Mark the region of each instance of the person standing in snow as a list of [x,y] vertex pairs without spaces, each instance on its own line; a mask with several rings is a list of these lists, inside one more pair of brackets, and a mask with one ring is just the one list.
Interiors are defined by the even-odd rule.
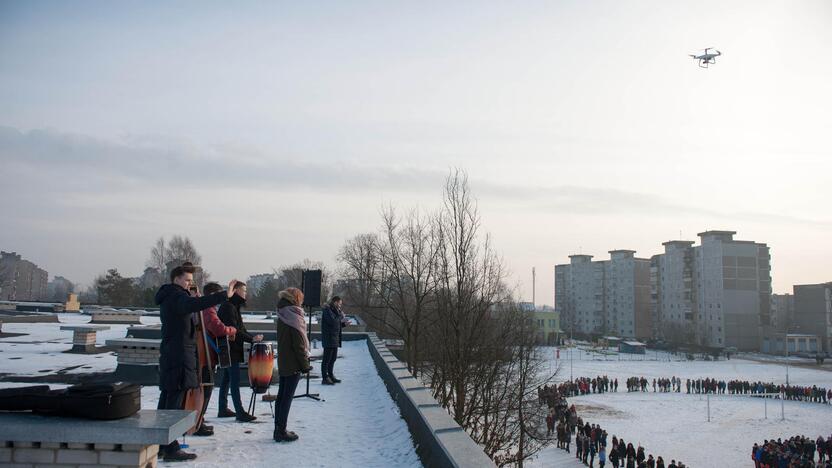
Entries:
[[332,385],[342,382],[334,376],[334,365],[337,358],[338,348],[341,348],[342,334],[342,329],[347,325],[348,320],[342,311],[342,300],[339,296],[335,296],[322,308],[321,315],[322,319],[321,324],[321,333],[323,349],[323,358],[321,366],[322,382],[323,385]]
[[628,443],[626,449],[626,468],[635,468],[636,464],[636,453],[635,449],[632,444],[633,443]]
[[[225,302],[230,298],[237,280],[231,280],[228,291],[200,297],[191,297],[190,290],[193,283],[194,268],[190,266],[178,266],[171,271],[170,277],[171,283],[162,285],[155,295],[155,303],[160,306],[161,336],[159,367],[159,380],[160,394],[157,409],[184,410],[185,396],[189,389],[197,388],[200,384],[197,371],[196,322],[194,315],[202,310]],[[196,459],[196,454],[187,453],[180,449],[179,442],[175,440],[169,444],[159,448],[165,461],[183,461]]]
[[[225,325],[234,327],[237,331],[234,341],[230,341],[230,351],[231,363],[230,367],[224,369],[220,387],[218,407],[218,418],[233,417],[240,422],[252,422],[258,418],[247,413],[242,403],[239,380],[240,374],[240,364],[244,362],[244,342],[252,343],[262,341],[263,335],[251,335],[246,329],[241,314],[241,308],[246,304],[247,286],[242,281],[235,284],[234,295],[218,309],[218,316]],[[230,389],[234,408],[233,412],[228,409],[228,395]]]
[[278,346],[277,353],[279,384],[273,439],[277,442],[290,442],[298,439],[298,435],[291,431],[287,431],[287,421],[294,395],[301,373],[307,373],[312,369],[309,363],[309,343],[306,333],[307,329],[301,306],[303,302],[303,294],[298,288],[289,288],[279,292],[277,330],[277,338]]
[[613,468],[619,468],[619,455],[617,441],[616,437],[614,435],[610,448],[609,455],[609,459],[612,464]]
[[[201,311],[202,318],[206,333],[212,339],[229,336],[232,340],[236,332],[235,327],[228,327],[218,318],[216,305]],[[213,391],[213,385],[205,386],[204,398],[204,402],[202,410],[202,417],[204,422],[204,416],[207,411]],[[211,368],[203,368],[202,373],[204,384],[213,380],[206,380],[217,374],[217,362],[211,362]],[[222,287],[218,283],[210,282],[205,285],[203,291],[204,295],[211,295],[222,291]],[[194,435],[199,436],[208,436],[213,435],[213,427],[204,423]]]

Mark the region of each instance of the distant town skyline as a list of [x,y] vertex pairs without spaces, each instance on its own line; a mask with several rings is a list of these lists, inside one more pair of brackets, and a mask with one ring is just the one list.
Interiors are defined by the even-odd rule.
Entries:
[[[698,232],[724,229],[771,247],[773,292],[790,292],[792,285],[832,281],[832,217],[830,213],[832,158],[827,129],[832,128],[832,63],[827,59],[832,37],[832,3],[824,1],[654,2],[463,2],[410,5],[363,2],[314,4],[207,4],[200,2],[0,2],[0,196],[4,201],[0,248],[17,252],[49,272],[86,285],[113,266],[127,276],[140,276],[155,239],[179,234],[191,237],[215,279],[243,277],[309,258],[335,267],[337,251],[349,237],[378,228],[380,206],[432,209],[440,202],[443,179],[451,166],[467,170],[482,217],[482,227],[505,260],[521,300],[532,300],[532,266],[537,268],[536,303],[553,305],[554,267],[578,252],[605,259],[609,250],[630,249],[643,259],[662,252],[662,241],[695,240]],[[700,69],[687,55],[709,46],[724,52],[710,69]]]

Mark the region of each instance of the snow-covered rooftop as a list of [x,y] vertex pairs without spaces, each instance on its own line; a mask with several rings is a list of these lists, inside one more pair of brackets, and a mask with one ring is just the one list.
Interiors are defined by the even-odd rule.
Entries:
[[[319,379],[311,380],[311,392],[320,394],[324,401],[299,398],[293,401],[288,428],[299,434],[300,440],[293,443],[276,443],[272,441],[273,421],[268,404],[258,400],[255,413],[259,419],[252,423],[238,423],[231,419],[216,419],[218,396],[215,389],[207,415],[208,423],[215,426],[215,435],[207,438],[187,437],[188,449],[199,455],[195,466],[228,466],[251,467],[294,466],[422,467],[407,425],[378,374],[365,341],[344,342],[334,372],[343,382],[334,386],[322,386]],[[88,355],[63,353],[72,346],[72,333],[59,330],[60,325],[89,323],[90,316],[75,314],[59,314],[60,323],[18,323],[4,324],[4,332],[28,334],[0,339],[0,375],[7,374],[0,388],[33,384],[14,383],[14,376],[41,376],[51,374],[109,372],[116,368],[116,356],[112,353]],[[142,388],[142,407],[149,410],[156,407],[159,394],[158,387],[147,386]],[[98,333],[98,344],[102,346],[106,339],[125,337],[128,325],[111,325],[111,329]],[[142,316],[143,324],[158,324],[158,317]],[[249,388],[241,388],[243,402],[247,405],[251,394]],[[298,387],[298,395],[307,389],[303,380]],[[273,385],[269,392],[277,394],[277,385]],[[322,349],[312,349],[313,354],[321,354]]]

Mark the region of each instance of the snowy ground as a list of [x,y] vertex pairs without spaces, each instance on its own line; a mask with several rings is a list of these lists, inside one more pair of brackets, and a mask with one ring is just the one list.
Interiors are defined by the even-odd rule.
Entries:
[[[710,396],[710,422],[708,422],[708,398],[702,395],[626,392],[623,380],[632,376],[643,376],[651,380],[655,377],[706,378],[757,380],[780,383],[785,381],[785,366],[742,359],[732,359],[728,361],[674,361],[671,354],[650,352],[645,356],[623,356],[620,362],[616,354],[602,358],[594,354],[578,350],[572,355],[572,372],[575,377],[591,377],[603,375],[619,379],[619,393],[596,394],[571,398],[568,402],[576,404],[580,415],[587,421],[601,425],[609,434],[623,437],[627,441],[643,445],[648,453],[662,456],[667,463],[670,459],[682,460],[689,467],[734,467],[751,466],[748,456],[753,442],[798,434],[813,436],[832,434],[832,406],[805,402],[784,402],[785,421],[781,421],[781,401],[729,395]],[[789,366],[789,381],[794,384],[832,387],[832,371]],[[564,464],[561,450],[549,446],[529,465],[542,467],[561,466],[578,466],[573,463]],[[559,380],[569,380],[570,366],[568,350],[561,350]],[[555,357],[554,348],[546,352]],[[552,369],[558,365],[552,358]]]
[[[325,401],[320,402],[306,398],[299,398],[293,402],[288,427],[299,435],[299,442],[278,444],[272,441],[273,421],[268,404],[258,400],[255,413],[259,420],[253,423],[238,423],[231,419],[216,419],[218,390],[214,394],[207,414],[208,423],[215,426],[215,436],[205,438],[187,437],[190,450],[200,455],[195,466],[241,466],[250,467],[281,466],[310,467],[343,466],[378,467],[421,467],[408,428],[378,375],[365,342],[346,342],[340,351],[335,374],[344,381],[336,386],[320,386],[320,379],[311,381],[311,393],[319,393]],[[145,386],[143,390],[143,407],[155,407],[158,400],[158,389]],[[248,405],[250,390],[244,387],[241,391],[244,405]],[[301,381],[297,393],[305,393],[305,382]],[[273,385],[271,392],[276,393],[278,387]]]
[[[619,379],[620,390],[623,383],[620,379],[635,376],[643,376],[648,379],[675,376],[683,379],[704,378],[759,380],[766,382],[786,383],[786,367],[783,363],[763,362],[747,359],[734,358],[730,360],[710,361],[689,361],[669,353],[649,351],[646,355],[630,355],[614,353],[605,357],[583,349],[574,349],[571,360],[567,349],[561,349],[559,360],[555,360],[555,348],[546,347],[543,352],[550,357],[551,370],[560,365],[559,380],[568,380],[571,372],[574,377],[592,377],[603,375]],[[816,385],[828,388],[832,388],[832,364],[827,364],[821,369],[814,366],[810,368],[789,365],[789,383],[797,385]],[[788,361],[805,363],[814,362],[804,359]]]
[[[3,323],[3,332],[25,334],[20,336],[0,338],[0,374],[12,374],[24,376],[40,376],[60,373],[79,373],[112,372],[117,366],[115,354],[111,352],[93,355],[63,353],[72,348],[72,331],[59,330],[62,325],[88,324],[91,318],[87,315],[68,313],[58,314],[59,323]],[[112,328],[97,333],[97,346],[103,346],[106,339],[125,338],[128,325],[105,325]],[[158,317],[141,317],[142,323],[147,325],[160,323]]]
[[[207,414],[208,423],[215,426],[215,436],[206,438],[188,437],[186,441],[199,458],[186,466],[237,466],[241,467],[280,466],[309,467],[343,466],[370,467],[421,467],[409,430],[379,376],[365,342],[345,342],[334,370],[343,383],[333,386],[320,386],[320,379],[311,381],[311,393],[320,393],[325,402],[302,398],[294,400],[288,428],[299,434],[300,441],[280,444],[272,442],[273,420],[267,403],[258,400],[255,412],[259,420],[253,423],[238,423],[231,419],[216,419],[218,392],[216,388]],[[112,353],[93,355],[66,354],[62,352],[70,348],[72,333],[58,330],[61,324],[89,322],[89,317],[75,314],[60,314],[61,323],[4,324],[4,331],[29,335],[0,339],[0,373],[25,376],[50,374],[77,365],[71,372],[105,372],[115,370],[117,360]],[[159,392],[157,387],[143,387],[142,392],[142,408],[151,409],[157,406]],[[102,346],[107,338],[125,337],[127,325],[112,325],[110,330],[98,333],[98,344]],[[34,384],[10,381],[0,383],[0,389]],[[248,405],[250,389],[241,389],[244,406]],[[158,318],[141,317],[144,324],[158,323]],[[304,393],[306,384],[302,381],[296,393]],[[271,393],[277,393],[277,385],[271,387]],[[49,384],[55,389],[64,385]],[[312,354],[321,354],[318,347]]]

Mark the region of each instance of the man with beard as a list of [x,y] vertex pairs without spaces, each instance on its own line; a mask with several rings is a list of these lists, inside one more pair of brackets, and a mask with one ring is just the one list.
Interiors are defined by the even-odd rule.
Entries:
[[[247,288],[244,282],[237,282],[234,288],[234,293],[227,302],[221,305],[218,314],[221,321],[227,326],[233,327],[237,330],[234,340],[230,342],[231,366],[224,369],[220,389],[218,418],[235,416],[238,422],[249,422],[254,421],[256,417],[247,413],[244,408],[241,400],[239,384],[240,373],[239,366],[244,360],[244,342],[252,343],[262,341],[263,335],[252,335],[247,331],[243,322],[240,310],[245,304]],[[230,411],[227,405],[229,386],[235,411]]]
[[[160,393],[158,409],[182,410],[184,406],[186,392],[190,389],[199,387],[196,339],[196,319],[194,314],[212,306],[223,303],[232,295],[236,280],[230,281],[228,291],[222,291],[202,297],[191,297],[189,291],[193,283],[194,268],[189,265],[173,268],[170,277],[171,283],[161,286],[155,297],[155,301],[160,307],[161,331],[162,337],[159,362],[159,377]],[[160,455],[167,461],[180,461],[196,459],[196,455],[182,451],[177,440],[161,448]]]

